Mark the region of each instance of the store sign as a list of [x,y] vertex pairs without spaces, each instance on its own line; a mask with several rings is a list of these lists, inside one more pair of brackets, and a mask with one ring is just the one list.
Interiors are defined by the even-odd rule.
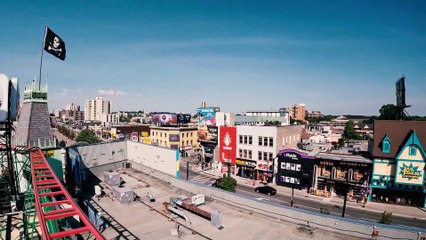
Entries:
[[408,178],[409,180],[414,179],[418,179],[420,175],[421,171],[418,170],[418,167],[413,167],[412,164],[410,166],[406,166],[404,163],[402,168],[401,166],[401,170],[400,175],[401,173],[403,178]]
[[236,135],[236,128],[234,127],[227,127],[221,126],[220,129],[219,153],[219,161],[221,162],[225,162],[233,164],[235,164],[236,158],[236,144],[237,140]]
[[396,167],[396,176],[395,183],[397,184],[401,184],[418,185],[423,186],[424,182],[424,174],[425,162],[420,162],[402,161],[398,161],[398,163]]
[[295,160],[299,160],[299,156],[297,154],[293,153],[286,153],[285,152],[284,157],[289,158]]

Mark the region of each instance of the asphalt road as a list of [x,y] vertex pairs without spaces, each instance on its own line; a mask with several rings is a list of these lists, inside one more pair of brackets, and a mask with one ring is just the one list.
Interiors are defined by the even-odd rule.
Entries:
[[[325,208],[329,211],[330,215],[333,215],[341,217],[343,206],[339,206],[326,202],[322,203],[308,198],[295,197],[293,206],[298,208],[315,212],[320,212],[320,207]],[[237,185],[237,192],[243,195],[252,197],[288,206],[290,206],[291,196],[286,194],[278,193],[274,196],[270,196],[263,194],[254,192],[253,187],[242,185]],[[366,211],[361,209],[353,208],[347,206],[345,212],[345,218],[361,219],[373,222],[377,222],[381,217],[381,213]],[[393,215],[392,218],[392,225],[396,225],[426,228],[426,220],[421,220],[414,218],[408,218]],[[195,171],[189,170],[189,180],[200,182],[207,184],[211,184],[217,177],[213,175],[209,176],[205,174],[201,174]],[[182,164],[180,173],[182,179],[186,179],[186,164]]]

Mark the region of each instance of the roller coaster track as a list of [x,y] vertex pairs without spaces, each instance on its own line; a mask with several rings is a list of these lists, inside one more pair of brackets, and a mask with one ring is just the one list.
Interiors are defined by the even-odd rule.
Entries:
[[[92,224],[73,200],[53,171],[42,152],[41,149],[34,149],[30,151],[30,159],[32,178],[32,183],[34,192],[35,206],[43,239],[53,239],[74,236],[78,234],[85,234],[90,235],[96,239],[105,239]],[[72,218],[77,216],[82,226],[75,228],[67,228],[57,222],[63,221],[67,218]],[[69,206],[65,208],[64,206]]]

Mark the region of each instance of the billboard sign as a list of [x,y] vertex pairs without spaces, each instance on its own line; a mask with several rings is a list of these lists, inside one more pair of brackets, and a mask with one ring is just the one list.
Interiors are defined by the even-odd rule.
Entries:
[[236,161],[236,147],[237,137],[236,128],[234,127],[229,127],[221,126],[219,130],[220,131],[219,152],[219,162],[224,162],[229,163],[234,165]]
[[197,132],[199,141],[205,141],[217,143],[218,139],[218,127],[214,126],[200,125],[202,126],[198,126],[198,130]]
[[406,106],[405,93],[405,77],[402,77],[395,83],[396,87],[396,106],[400,107],[404,107]]
[[177,114],[177,123],[189,123],[191,120],[191,115],[189,114]]
[[169,140],[170,142],[174,142],[178,141],[176,142],[180,141],[180,135],[178,134],[169,134]]
[[173,113],[152,113],[152,120],[154,123],[165,124],[177,124],[177,115]]
[[198,117],[199,119],[198,124],[201,125],[215,125],[216,123],[215,119],[215,115],[217,108],[213,107],[207,107],[205,108],[198,108],[197,111]]
[[0,74],[0,121],[6,121],[8,117],[9,103],[9,80],[7,76],[3,74]]

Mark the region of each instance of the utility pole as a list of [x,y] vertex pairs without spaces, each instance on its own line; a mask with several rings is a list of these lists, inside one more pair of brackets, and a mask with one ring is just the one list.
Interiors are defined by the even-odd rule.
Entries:
[[187,168],[186,171],[187,169],[186,174],[186,179],[188,182],[189,178],[189,161],[187,160],[186,164],[187,162]]
[[344,199],[344,203],[342,211],[342,218],[344,218],[346,206],[348,192],[349,184],[349,172],[348,172],[346,180],[346,185]]

